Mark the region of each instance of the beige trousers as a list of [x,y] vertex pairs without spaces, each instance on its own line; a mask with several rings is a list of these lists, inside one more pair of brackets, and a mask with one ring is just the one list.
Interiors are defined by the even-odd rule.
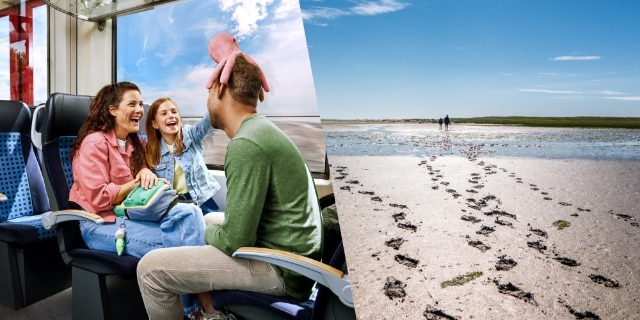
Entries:
[[137,268],[137,278],[148,315],[150,320],[166,319],[171,320],[178,320],[183,319],[183,311],[180,295],[188,293],[197,293],[223,289],[233,289],[258,292],[273,295],[285,296],[283,282],[269,263],[239,258],[231,258],[215,247],[209,245],[199,246],[164,248],[154,250],[145,255],[141,260]]

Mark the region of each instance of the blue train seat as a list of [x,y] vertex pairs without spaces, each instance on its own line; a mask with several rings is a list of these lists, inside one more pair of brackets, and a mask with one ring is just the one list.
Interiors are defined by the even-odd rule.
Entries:
[[[229,312],[244,319],[285,320],[347,320],[356,319],[350,282],[347,272],[346,261],[339,228],[328,221],[326,212],[336,202],[332,194],[320,199],[320,207],[323,211],[324,241],[322,263],[296,256],[289,253],[282,253],[275,250],[266,250],[262,248],[240,248],[234,253],[233,257],[252,259],[268,262],[297,272],[315,281],[317,291],[315,295],[307,300],[302,301],[289,297],[273,296],[254,292],[237,290],[220,290],[212,292],[212,301],[216,309],[225,309]],[[337,213],[333,220],[337,223]]]
[[72,269],[72,311],[74,319],[143,319],[147,318],[136,278],[136,269],[139,259],[128,255],[119,256],[115,253],[89,249],[84,242],[80,232],[78,220],[87,219],[99,224],[103,222],[99,216],[85,211],[75,210],[68,200],[73,180],[70,153],[70,148],[87,116],[93,97],[88,96],[54,93],[48,99],[40,117],[43,121],[39,126],[41,130],[43,165],[51,182],[58,210],[42,218],[44,225],[57,231],[61,256]]
[[45,229],[41,222],[41,215],[50,211],[50,205],[41,169],[30,138],[31,114],[28,106],[21,101],[0,101],[0,191],[4,196],[0,204],[0,304],[16,310],[41,300],[69,287],[71,283],[71,273],[61,258],[58,249],[55,231]]

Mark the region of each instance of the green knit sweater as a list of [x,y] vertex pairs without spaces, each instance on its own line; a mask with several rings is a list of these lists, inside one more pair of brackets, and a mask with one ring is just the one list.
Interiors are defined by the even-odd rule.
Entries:
[[[253,116],[244,120],[235,137],[229,142],[225,159],[225,173],[227,181],[227,206],[225,210],[225,221],[221,226],[211,225],[206,228],[206,241],[229,255],[240,247],[251,246],[283,250],[318,260],[321,256],[322,242],[322,232],[321,217],[319,213],[313,213],[311,201],[317,201],[316,195],[309,192],[308,181],[308,170],[301,154],[291,140],[278,128],[263,116]],[[295,298],[305,301],[309,296],[314,282],[294,272],[274,266],[279,275],[283,277],[286,293]]]

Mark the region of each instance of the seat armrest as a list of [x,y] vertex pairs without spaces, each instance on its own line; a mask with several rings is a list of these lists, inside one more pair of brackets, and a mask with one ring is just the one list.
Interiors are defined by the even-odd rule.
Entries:
[[8,200],[7,196],[2,193],[0,193],[0,202],[2,201],[6,201]]
[[266,248],[250,247],[241,247],[233,253],[233,257],[251,259],[270,263],[278,266],[298,273],[330,289],[340,300],[345,305],[352,308],[354,307],[349,276],[340,270],[312,259],[288,252]]
[[50,229],[58,223],[66,221],[76,220],[87,221],[92,221],[97,224],[101,224],[105,221],[98,215],[87,211],[79,210],[70,209],[64,210],[50,212],[42,214],[42,224],[46,229]]

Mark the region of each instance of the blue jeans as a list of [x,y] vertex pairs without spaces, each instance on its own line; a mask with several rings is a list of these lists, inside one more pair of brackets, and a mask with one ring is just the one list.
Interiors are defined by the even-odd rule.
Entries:
[[[208,213],[213,212],[217,212],[221,211],[219,207],[213,198],[213,196],[206,201],[200,205],[200,207],[202,211],[205,215]],[[183,193],[185,194],[180,194],[178,199],[184,201],[193,201],[192,198],[189,193]]]
[[212,198],[211,198],[203,203],[200,207],[202,210],[203,214],[206,214],[210,212],[217,212],[221,211],[218,205],[217,205],[212,196]]
[[116,252],[115,241],[115,233],[124,220],[126,228],[125,239],[126,243],[124,253],[122,253],[140,258],[153,249],[168,247],[205,245],[204,233],[205,225],[201,209],[196,205],[184,203],[178,203],[159,222],[152,222],[131,220],[118,217],[115,223],[104,224],[100,225],[89,221],[81,221],[80,226],[83,239],[89,248],[97,250]]

